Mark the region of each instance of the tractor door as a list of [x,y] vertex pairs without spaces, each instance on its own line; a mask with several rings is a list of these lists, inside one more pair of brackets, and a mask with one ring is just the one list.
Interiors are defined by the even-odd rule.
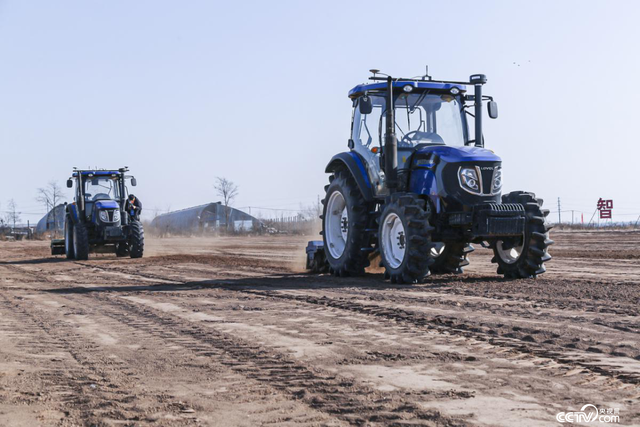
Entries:
[[384,179],[384,172],[382,172],[380,163],[381,145],[379,127],[381,125],[382,113],[384,109],[385,101],[382,96],[369,96],[372,102],[372,107],[370,112],[366,113],[361,112],[360,103],[362,97],[355,100],[354,105],[351,140],[353,141],[353,151],[357,152],[365,161],[368,176],[373,186],[375,196],[385,194]]

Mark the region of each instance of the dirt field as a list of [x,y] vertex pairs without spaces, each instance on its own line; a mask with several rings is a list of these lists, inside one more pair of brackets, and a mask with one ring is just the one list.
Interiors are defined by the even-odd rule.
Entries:
[[376,272],[361,278],[338,278],[302,274],[306,238],[284,237],[148,240],[145,259],[119,259],[109,255],[95,256],[84,263],[49,257],[47,242],[0,242],[0,425],[245,425],[479,425],[524,426],[557,425],[556,413],[577,410],[589,403],[601,408],[619,408],[620,425],[640,425],[640,232],[583,233],[556,232],[547,274],[536,280],[505,281],[498,278],[489,251],[477,247],[463,276],[433,276],[421,285],[390,285]]

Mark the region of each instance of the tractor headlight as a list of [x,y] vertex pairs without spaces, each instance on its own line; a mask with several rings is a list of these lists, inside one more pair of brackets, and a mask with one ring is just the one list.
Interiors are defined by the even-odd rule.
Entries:
[[477,171],[475,168],[461,168],[459,171],[459,181],[462,188],[468,192],[475,194],[481,194],[479,179]]
[[109,213],[105,210],[100,210],[99,213],[99,219],[103,222],[110,222],[108,214]]
[[120,217],[120,211],[119,209],[115,209],[113,212],[113,222],[115,223],[120,222],[121,218]]
[[502,187],[501,167],[496,167],[494,171],[493,177],[492,188],[492,194],[496,194],[500,192]]

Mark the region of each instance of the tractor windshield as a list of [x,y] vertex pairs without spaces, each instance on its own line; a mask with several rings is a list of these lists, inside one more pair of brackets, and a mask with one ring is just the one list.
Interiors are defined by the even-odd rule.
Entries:
[[[442,144],[458,146],[465,144],[465,134],[463,128],[461,107],[455,97],[448,94],[444,95],[429,94],[425,93],[419,94],[411,94],[401,93],[395,101],[395,115],[396,133],[399,147],[407,147],[419,144]],[[385,128],[385,124],[381,122],[381,130]]]
[[[427,92],[420,93],[400,93],[395,99],[395,130],[399,147],[411,147],[421,144],[448,145],[459,146],[464,145],[467,139],[467,131],[461,104],[457,98],[448,94],[431,94]],[[356,144],[360,144],[370,149],[372,142],[376,141],[381,147],[384,141],[386,100],[384,96],[372,95],[373,111],[369,114],[360,114],[357,107],[354,112],[353,133],[352,138]]]
[[118,179],[113,177],[94,177],[84,179],[84,184],[85,201],[111,200],[119,200],[119,190]]

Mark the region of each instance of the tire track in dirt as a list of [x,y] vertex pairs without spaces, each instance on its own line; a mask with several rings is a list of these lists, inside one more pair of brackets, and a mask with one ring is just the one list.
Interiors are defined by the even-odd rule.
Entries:
[[[105,425],[105,423],[118,423],[124,420],[141,420],[146,412],[137,406],[136,395],[131,393],[131,382],[136,380],[135,373],[129,370],[127,366],[105,357],[97,351],[97,347],[83,343],[83,339],[70,326],[50,320],[40,311],[29,310],[21,297],[11,299],[4,293],[0,293],[0,309],[2,313],[9,314],[16,320],[8,332],[15,334],[17,330],[34,339],[19,344],[26,354],[68,353],[75,366],[69,367],[65,361],[54,357],[52,367],[47,362],[38,376],[44,383],[43,391],[62,397],[57,410],[66,415],[62,425]],[[156,410],[165,410],[158,401]],[[42,396],[43,392],[39,391],[35,396]]]
[[[559,345],[550,345],[554,343],[537,342],[533,336],[540,331],[513,326],[506,333],[500,334],[494,330],[494,325],[470,322],[456,318],[448,318],[444,316],[428,316],[418,312],[392,307],[386,307],[374,304],[364,304],[332,298],[303,295],[291,295],[280,292],[245,289],[251,283],[268,287],[269,283],[264,283],[264,279],[240,281],[237,286],[226,285],[224,280],[218,281],[212,280],[210,284],[200,283],[199,288],[218,287],[231,291],[282,299],[294,300],[299,302],[336,308],[410,324],[414,326],[424,327],[480,340],[495,346],[508,348],[522,354],[530,354],[538,357],[551,359],[571,370],[578,367],[586,371],[616,379],[626,384],[637,386],[640,382],[640,373],[625,371],[599,365],[587,354],[577,349],[574,351],[579,355],[570,355]],[[170,281],[185,285],[192,283],[156,274],[131,272],[121,268],[101,265],[97,268],[106,271],[118,271],[125,274],[136,275],[149,279]],[[557,340],[562,337],[553,331],[550,338]],[[601,352],[593,349],[592,353],[596,354]],[[97,266],[77,263],[89,267]]]
[[[467,424],[459,420],[444,416],[437,411],[425,410],[398,394],[381,393],[358,384],[353,380],[334,375],[290,359],[283,355],[210,328],[204,328],[173,315],[115,297],[93,294],[91,299],[98,299],[107,310],[105,315],[121,321],[150,335],[157,336],[169,342],[175,342],[199,355],[205,355],[228,367],[247,378],[264,384],[305,403],[311,408],[323,412],[354,425],[390,425],[401,424],[451,426],[463,426]],[[135,319],[130,319],[131,312],[136,314]]]
[[[373,307],[367,303],[349,307],[344,300],[329,298],[333,300],[327,306],[340,309],[412,325],[468,337],[484,341],[498,348],[506,348],[519,354],[536,356],[553,360],[561,365],[558,369],[562,373],[589,372],[618,380],[626,384],[637,386],[638,377],[605,364],[599,364],[575,352],[570,352],[550,350],[548,344],[531,342],[530,338],[534,335],[522,330],[510,337],[491,334],[486,325],[477,325],[473,322],[465,321],[460,325],[457,320],[428,316],[408,310],[398,310],[392,307]],[[143,278],[147,281],[165,282],[157,285],[160,291],[163,284],[188,285],[197,288],[222,288],[234,292],[247,292],[242,288],[259,286],[267,288],[278,282],[287,288],[287,278],[279,277],[233,280],[234,285],[229,285],[229,280],[215,280],[198,282],[179,280],[180,270],[175,268],[175,274],[166,275],[139,271],[133,272],[122,266],[75,263],[93,272],[102,271],[107,275],[99,275],[118,285],[123,281],[116,282],[117,276],[111,277],[111,273],[116,272],[122,275]],[[325,306],[325,302],[318,302],[317,297],[304,295],[298,302],[320,306]],[[261,293],[266,297],[283,298],[276,295]],[[368,292],[375,292],[375,286],[366,287]],[[341,291],[350,286],[339,286]],[[146,290],[152,290],[156,286],[149,286]],[[313,291],[318,292],[317,285]],[[309,278],[313,282],[318,282],[312,278]],[[228,274],[233,275],[232,270]],[[411,293],[410,287],[407,293]]]
[[520,331],[514,331],[513,336],[504,335],[500,336],[485,327],[455,319],[449,319],[438,316],[433,317],[399,308],[384,307],[374,304],[363,304],[355,302],[330,298],[326,297],[304,296],[293,295],[276,292],[242,289],[242,290],[226,287],[226,289],[272,298],[284,299],[335,308],[382,318],[436,330],[488,342],[491,345],[510,348],[520,353],[529,354],[543,358],[551,359],[558,363],[573,367],[578,366],[583,369],[598,374],[614,378],[624,383],[635,385],[640,384],[640,373],[631,373],[594,365],[592,361],[569,356],[559,351],[550,350],[528,338],[529,333]]
[[[182,332],[170,333],[165,331],[157,333],[168,325],[151,324],[132,315],[129,305],[122,311],[113,310],[111,298],[95,298],[97,294],[81,295],[66,294],[57,305],[66,308],[55,318],[43,307],[30,310],[18,304],[8,305],[6,312],[13,313],[17,311],[26,318],[35,321],[48,332],[57,332],[46,340],[36,340],[43,345],[70,353],[82,369],[71,370],[63,366],[57,368],[56,384],[47,384],[45,388],[63,389],[65,395],[78,396],[74,401],[65,400],[63,410],[69,403],[78,408],[77,415],[68,413],[64,422],[73,425],[111,425],[116,421],[137,421],[147,424],[169,417],[172,425],[192,425],[198,421],[191,414],[194,410],[162,393],[140,395],[140,389],[125,396],[123,401],[134,403],[149,396],[155,396],[159,405],[134,413],[122,410],[115,416],[95,410],[95,406],[76,386],[73,379],[88,377],[81,373],[87,370],[96,373],[91,381],[94,387],[106,388],[112,391],[118,389],[118,384],[124,378],[128,381],[125,387],[129,391],[133,384],[144,384],[145,371],[140,371],[134,354],[114,362],[114,349],[108,350],[92,344],[91,336],[80,336],[77,332],[78,325],[59,316],[95,316],[99,312],[103,319],[113,320],[113,324],[107,324],[103,321],[99,324],[110,331],[121,331],[122,327],[128,328],[134,333],[124,336],[135,337],[137,346],[144,344],[151,348],[170,349],[167,370],[174,371],[179,368],[197,369],[202,362],[195,360],[205,356],[209,361],[205,366],[219,366],[224,370],[241,374],[243,370],[234,368],[230,363],[220,364],[216,353],[206,344],[197,344]],[[273,398],[274,391],[267,381],[247,381],[247,376],[237,375],[243,379],[231,385],[223,380],[222,384],[228,393],[236,393],[251,403],[244,416],[254,415],[254,420],[263,425],[285,423],[305,426],[328,425],[343,425],[336,418],[332,418],[298,403],[298,399],[289,394],[284,398]],[[100,406],[122,406],[111,396],[93,392],[92,399],[99,395]],[[108,366],[111,373],[115,369],[118,375],[111,381],[103,370],[97,370],[98,366]],[[212,372],[201,372],[195,375],[191,373],[191,378],[202,378]],[[21,334],[24,327],[9,328]],[[464,425],[459,423],[440,423],[437,425]],[[155,339],[163,344],[149,343],[150,339]],[[35,303],[32,294],[26,301]],[[224,405],[225,396],[217,402]],[[213,424],[219,424],[222,420],[214,420]],[[180,354],[179,348],[189,354]],[[185,413],[189,419],[180,419]],[[154,372],[162,367],[155,365]],[[228,405],[238,405],[237,400]],[[117,353],[123,354],[122,347]],[[442,418],[436,413],[434,418]],[[32,293],[36,289],[28,288]]]
[[[437,317],[455,323],[462,316],[488,331],[495,331],[499,335],[521,339],[551,346],[560,350],[566,348],[640,360],[640,348],[619,341],[621,337],[627,338],[626,342],[633,342],[638,339],[632,335],[640,334],[640,323],[629,320],[617,320],[617,316],[594,314],[590,320],[580,312],[570,312],[566,314],[562,310],[544,308],[527,304],[504,304],[486,297],[452,298],[444,294],[426,297],[419,295],[421,291],[392,293],[359,289],[348,288],[344,289],[327,289],[322,291],[328,296],[334,295],[339,298],[364,299],[386,307],[395,304],[405,307],[427,307],[430,312],[442,312]],[[585,339],[585,321],[607,329],[591,328]],[[621,332],[629,335],[609,336],[612,331]],[[577,326],[571,324],[580,324],[580,330],[575,330]],[[637,320],[639,316],[628,316]],[[475,320],[474,316],[482,319]]]
[[[465,426],[464,422],[442,415],[438,411],[422,409],[418,404],[406,399],[404,393],[379,392],[358,384],[353,380],[339,377],[290,359],[283,355],[230,336],[221,332],[187,323],[184,319],[123,300],[118,297],[109,297],[87,288],[87,299],[100,301],[103,314],[148,334],[190,349],[197,355],[204,355],[232,369],[241,375],[269,386],[301,402],[318,411],[323,412],[354,425],[404,425],[408,422],[414,425]],[[108,273],[113,272],[180,284],[188,283],[154,274],[135,273],[116,267],[75,262],[76,265]],[[132,320],[131,313],[137,314]]]
[[[352,289],[346,289],[339,291],[347,295],[363,297],[363,293],[373,301],[393,301],[402,304],[424,304],[425,306],[450,308],[461,311],[492,314],[497,310],[516,318],[539,319],[540,313],[569,321],[578,322],[587,320],[595,324],[618,331],[636,334],[640,334],[640,318],[637,313],[624,315],[639,320],[635,321],[630,320],[622,321],[618,320],[622,315],[592,310],[582,306],[578,309],[570,310],[564,305],[555,307],[551,304],[537,300],[532,301],[511,299],[507,300],[498,296],[494,298],[486,295],[480,296],[468,296],[444,292],[440,293],[427,290],[422,290],[418,288],[413,291],[403,291],[392,294],[388,293],[372,292],[367,289],[360,289],[356,292]],[[590,315],[590,319],[586,319],[584,315]]]

